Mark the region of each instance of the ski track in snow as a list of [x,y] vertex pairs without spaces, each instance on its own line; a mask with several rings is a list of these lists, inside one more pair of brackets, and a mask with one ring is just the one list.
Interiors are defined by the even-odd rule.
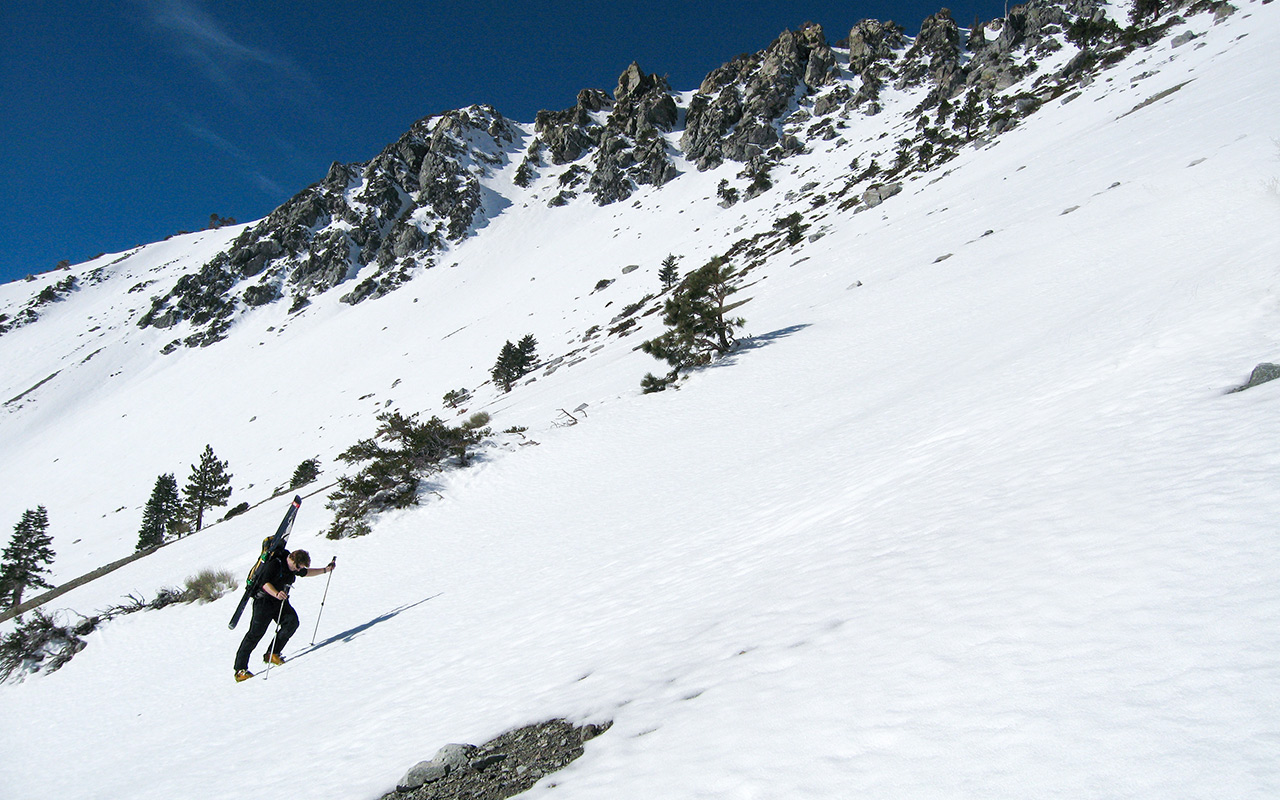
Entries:
[[[238,231],[194,235],[147,247],[114,267],[130,276],[83,288],[35,324],[0,337],[1,395],[13,398],[61,368],[56,378],[0,412],[0,508],[10,520],[39,502],[49,506],[59,582],[129,553],[155,475],[186,470],[207,442],[231,465],[237,501],[263,501],[303,458],[320,456],[330,482],[336,453],[371,431],[384,405],[438,415],[443,392],[468,386],[497,429],[527,425],[527,446],[508,434],[470,469],[438,476],[422,507],[382,515],[368,538],[328,542],[322,493],[304,500],[292,541],[322,563],[338,555],[314,650],[263,679],[235,685],[230,664],[242,632],[225,629],[236,598],[120,617],[88,637],[88,647],[60,671],[0,686],[0,797],[139,798],[294,796],[321,798],[373,798],[446,742],[474,742],[550,716],[615,723],[579,760],[528,792],[534,798],[662,797],[1272,798],[1280,794],[1280,613],[1275,384],[1224,395],[1278,351],[1280,202],[1267,182],[1280,176],[1277,6],[1248,2],[1221,25],[1195,15],[1196,42],[1141,50],[1069,103],[1052,102],[990,147],[969,150],[876,209],[855,215],[824,208],[827,236],[778,256],[750,275],[749,346],[670,393],[640,396],[639,377],[663,366],[632,349],[659,329],[657,315],[580,363],[498,395],[483,381],[503,341],[533,332],[546,359],[583,347],[582,334],[657,287],[657,264],[673,252],[687,271],[792,210],[781,198],[812,178],[776,169],[774,190],[727,210],[703,201],[737,164],[638,193],[639,207],[514,205],[399,291],[350,309],[323,295],[300,316],[270,306],[243,317],[226,342],[158,357],[172,333],[132,325],[153,290],[123,290],[154,275],[158,286],[201,264]],[[214,566],[242,575],[287,506],[287,494],[65,595],[51,605],[87,613]],[[286,655],[307,648],[325,584],[301,579],[292,595],[303,622]],[[816,150],[793,159],[799,173],[841,176],[851,152]],[[44,283],[0,286],[0,301],[19,304]],[[555,427],[560,409],[589,403],[574,427]],[[108,331],[82,341],[89,314]],[[1137,104],[1179,83],[1182,89],[1134,112]]]

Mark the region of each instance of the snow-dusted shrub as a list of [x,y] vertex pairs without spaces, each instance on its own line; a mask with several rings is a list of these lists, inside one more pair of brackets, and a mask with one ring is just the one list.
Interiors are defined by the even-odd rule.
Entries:
[[59,669],[86,645],[73,629],[60,624],[52,614],[36,610],[10,633],[0,638],[0,680],[7,680],[13,676],[42,670],[50,672]]
[[468,462],[471,448],[479,443],[490,431],[473,426],[479,414],[460,427],[451,427],[435,416],[423,423],[415,414],[406,416],[397,411],[378,414],[380,424],[373,437],[356,443],[337,457],[342,463],[363,465],[356,474],[340,477],[326,507],[337,512],[326,537],[336,539],[367,534],[370,528],[365,519],[368,515],[389,509],[406,507],[417,503],[418,487],[423,477],[442,470],[450,458],[463,465]]
[[186,579],[183,594],[184,602],[197,602],[206,603],[211,602],[238,588],[238,583],[235,577],[228,571],[206,569]]

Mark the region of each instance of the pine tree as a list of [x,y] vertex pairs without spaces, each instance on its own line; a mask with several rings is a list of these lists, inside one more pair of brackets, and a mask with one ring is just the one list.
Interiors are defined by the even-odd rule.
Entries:
[[144,510],[137,547],[138,551],[156,547],[164,543],[166,536],[177,535],[183,522],[182,518],[183,512],[175,475],[171,473],[159,476]]
[[677,257],[673,254],[669,254],[662,262],[658,275],[664,290],[668,290],[678,282],[679,278],[679,274],[677,266]]
[[972,140],[975,135],[975,131],[979,129],[984,119],[979,93],[975,90],[971,90],[966,97],[964,105],[956,109],[953,115],[953,124],[955,128],[964,130],[966,141]]
[[201,530],[203,522],[203,514],[207,509],[225,506],[232,492],[230,481],[232,475],[226,472],[227,462],[219,461],[213,451],[210,445],[206,446],[199,463],[193,466],[187,484],[183,490],[186,501],[186,506],[197,531]]
[[536,341],[532,334],[528,334],[520,340],[518,344],[514,344],[508,340],[504,345],[494,366],[491,370],[491,376],[495,383],[505,392],[509,392],[514,382],[529,372],[536,362]]
[[736,342],[732,332],[746,323],[744,319],[726,316],[747,301],[727,302],[729,297],[738,291],[736,284],[737,274],[723,257],[717,257],[688,275],[665,303],[663,321],[669,328],[664,334],[641,345],[643,351],[670,364],[674,373],[693,366],[709,363],[713,358],[726,354]]
[[52,538],[47,534],[48,516],[44,505],[34,510],[26,510],[14,529],[14,533],[9,544],[0,556],[0,596],[7,595],[10,599],[10,607],[17,607],[21,602],[22,595],[27,588],[53,588],[44,576],[55,555],[51,546]]
[[1130,11],[1130,21],[1132,25],[1137,26],[1154,21],[1160,14],[1163,10],[1165,0],[1136,0]]
[[518,363],[519,370],[521,377],[532,370],[537,361],[536,350],[537,342],[532,334],[527,334],[516,345],[519,356]]
[[378,414],[379,426],[374,437],[358,442],[338,456],[338,460],[348,465],[363,464],[355,475],[340,477],[326,507],[337,512],[327,537],[333,539],[362,535],[370,530],[364,519],[368,514],[391,508],[402,508],[417,503],[418,487],[423,477],[443,470],[447,460],[451,458],[464,465],[468,462],[471,449],[491,432],[482,425],[488,423],[487,414],[477,414],[461,426],[453,428],[435,416],[425,422],[419,421],[417,413],[407,416],[397,411]]
[[495,364],[491,370],[491,376],[495,384],[505,392],[510,392],[513,383],[520,377],[519,368],[520,357],[518,348],[508,340],[502,348]]
[[320,474],[318,459],[312,458],[301,462],[297,467],[291,478],[289,485],[290,489],[296,489],[314,481]]

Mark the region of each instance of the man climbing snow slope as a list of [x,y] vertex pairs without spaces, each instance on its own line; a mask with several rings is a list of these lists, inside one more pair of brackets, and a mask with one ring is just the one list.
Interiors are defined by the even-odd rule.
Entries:
[[285,663],[281,653],[290,638],[299,627],[299,617],[288,601],[288,591],[297,577],[308,577],[328,573],[336,568],[336,557],[324,568],[310,568],[310,557],[306,550],[295,550],[282,557],[273,557],[265,564],[262,588],[254,595],[251,622],[237,652],[234,665],[236,682],[243,681],[254,676],[248,669],[248,661],[252,652],[267,630],[273,620],[277,621],[278,628],[270,646],[263,655],[263,661],[278,665]]

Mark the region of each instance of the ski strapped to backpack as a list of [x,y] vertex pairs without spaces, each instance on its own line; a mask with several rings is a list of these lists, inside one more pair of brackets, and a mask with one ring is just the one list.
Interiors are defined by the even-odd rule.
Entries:
[[284,552],[298,510],[302,501],[301,496],[296,496],[275,534],[263,540],[261,553],[246,577],[245,591],[229,623],[229,628],[234,630],[250,599],[261,587],[265,564],[272,558]]

